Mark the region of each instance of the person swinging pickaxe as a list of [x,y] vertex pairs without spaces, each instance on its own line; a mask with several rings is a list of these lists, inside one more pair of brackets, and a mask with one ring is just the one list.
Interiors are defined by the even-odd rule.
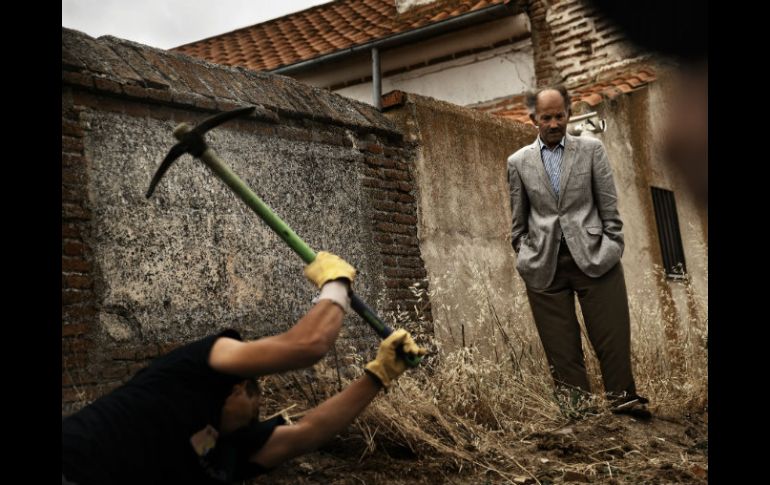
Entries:
[[[206,119],[193,128],[185,123],[178,125],[173,134],[180,142],[173,146],[157,170],[150,184],[146,197],[150,198],[159,182],[174,161],[186,153],[200,159],[221,179],[279,236],[308,264],[316,260],[316,253],[281,219],[228,167],[219,158],[207,144],[204,138],[205,133],[226,121],[253,113],[256,107],[245,107],[217,114]],[[358,296],[351,293],[351,308],[369,324],[382,339],[387,338],[393,330],[385,324],[370,307],[363,302]],[[422,358],[406,354],[404,357],[410,366],[417,366]]]

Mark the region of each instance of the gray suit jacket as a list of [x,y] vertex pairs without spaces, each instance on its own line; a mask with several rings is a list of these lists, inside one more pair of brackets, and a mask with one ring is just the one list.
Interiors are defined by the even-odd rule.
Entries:
[[538,141],[522,148],[509,157],[507,162],[512,214],[512,244],[518,255],[516,267],[527,285],[538,290],[548,287],[554,278],[560,241],[563,232],[569,249],[578,267],[589,277],[600,277],[620,261],[624,247],[622,224],[617,208],[617,197],[611,169],[604,147],[599,140],[566,135],[560,182],[560,196],[557,202],[541,157]]

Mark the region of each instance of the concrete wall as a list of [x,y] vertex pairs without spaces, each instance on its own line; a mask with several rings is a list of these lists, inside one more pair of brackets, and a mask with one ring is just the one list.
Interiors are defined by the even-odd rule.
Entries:
[[[528,39],[517,43],[464,56],[448,61],[387,76],[382,79],[382,92],[400,90],[447,101],[462,106],[469,105],[527,91],[535,85],[535,77],[531,44]],[[335,90],[335,93],[364,102],[372,103],[372,82],[367,82]]]
[[[258,105],[257,115],[223,125],[206,135],[210,145],[313,249],[334,251],[357,267],[356,291],[382,314],[416,302],[408,287],[425,277],[416,234],[415,190],[411,169],[414,152],[393,123],[372,108],[286,78],[208,64],[183,56],[112,38],[93,39],[78,32],[62,28],[62,370],[63,412],[69,411],[120,384],[152,358],[176,346],[227,327],[238,328],[247,339],[284,331],[309,309],[316,289],[302,275],[304,263],[253,213],[199,162],[186,155],[175,162],[149,201],[143,196],[157,167],[174,144],[173,129],[181,120],[194,124],[213,113],[246,105]],[[352,347],[373,354],[379,338],[355,313],[347,317],[339,344],[341,359]]]
[[[472,110],[409,94],[403,96],[405,101],[387,113],[419,147],[415,164],[418,193],[418,236],[429,280],[435,335],[447,349],[463,345],[475,345],[490,352],[504,350],[498,321],[508,336],[525,345],[533,345],[539,349],[523,284],[515,268],[515,256],[510,246],[510,206],[506,173],[506,156],[536,138],[535,127],[502,120]],[[608,100],[599,106],[599,116],[606,118],[609,127],[605,133],[596,135],[605,145],[614,173],[626,242],[623,262],[631,304],[635,338],[645,338],[647,318],[664,318],[667,338],[678,339],[687,331],[688,322],[706,318],[708,294],[706,216],[694,203],[690,194],[679,189],[683,184],[663,161],[658,143],[660,128],[666,115],[665,100],[668,84],[664,75],[662,80],[632,93]],[[651,196],[650,185],[674,191],[692,292],[683,282],[661,278],[657,270],[663,265]]]
[[388,112],[388,116],[398,123],[412,141],[420,143],[415,165],[418,187],[418,236],[429,280],[435,334],[446,350],[465,345],[475,345],[486,352],[503,351],[504,344],[501,329],[492,322],[499,321],[506,334],[528,344],[532,339],[520,337],[534,329],[521,279],[515,269],[515,256],[510,243],[510,208],[506,162],[508,155],[533,140],[536,135],[534,127],[504,120],[472,110],[408,93],[404,104]]
[[582,0],[528,0],[528,12],[532,27],[532,41],[534,48],[534,61],[538,86],[561,82],[570,83],[586,79],[606,69],[612,68],[644,55],[640,49],[627,42],[619,29],[601,17],[593,6]]
[[[632,312],[641,315],[658,315],[665,320],[666,333],[669,340],[681,338],[688,330],[688,322],[706,320],[708,294],[707,245],[707,215],[704,208],[698,206],[677,171],[664,162],[661,145],[661,134],[667,115],[667,98],[670,94],[670,80],[665,70],[660,70],[659,80],[631,93],[608,100],[598,106],[599,115],[607,120],[608,128],[605,133],[596,135],[605,145],[612,166],[619,195],[619,211],[623,219],[626,246],[622,261],[624,265],[629,293],[632,298]],[[652,186],[673,191],[677,210],[684,254],[690,285],[682,281],[665,278],[660,272],[663,263],[651,192]],[[634,319],[639,323],[640,317]]]

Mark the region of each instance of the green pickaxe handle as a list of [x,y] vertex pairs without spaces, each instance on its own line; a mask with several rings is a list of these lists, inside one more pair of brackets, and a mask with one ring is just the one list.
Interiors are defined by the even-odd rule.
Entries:
[[[277,216],[267,204],[251,190],[249,186],[225,164],[218,157],[210,148],[206,148],[200,157],[209,168],[234,191],[238,197],[242,200],[280,237],[308,264],[315,260],[316,254],[281,218]],[[393,332],[372,309],[356,295],[351,293],[351,306],[376,332],[383,340]],[[191,128],[185,123],[175,129],[174,136],[180,140]],[[423,358],[419,356],[401,355],[411,367],[417,366]]]

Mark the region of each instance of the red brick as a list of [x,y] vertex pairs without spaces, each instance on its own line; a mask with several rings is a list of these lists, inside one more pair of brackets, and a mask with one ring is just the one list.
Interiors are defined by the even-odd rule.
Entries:
[[373,240],[376,242],[387,244],[391,244],[393,243],[393,239],[391,235],[389,234],[379,233],[375,233],[373,236]]
[[382,96],[381,102],[383,109],[396,107],[401,106],[406,102],[406,96],[404,92],[396,90],[397,91],[392,91]]
[[365,157],[365,161],[368,165],[387,168],[395,168],[397,163],[396,161],[381,158],[369,157]]
[[132,361],[136,359],[137,353],[135,349],[131,348],[118,348],[111,351],[110,355],[113,360],[128,360]]
[[423,264],[422,260],[418,257],[404,257],[399,259],[400,265],[404,267],[415,268],[423,268]]
[[95,345],[92,341],[85,338],[75,338],[70,340],[69,346],[70,350],[73,354],[84,353],[91,349]]
[[62,227],[61,234],[63,238],[80,238],[81,235],[80,230],[80,226],[76,224],[70,223],[62,223]]
[[82,155],[66,153],[62,153],[62,167],[73,167],[78,166],[83,164],[83,159]]
[[414,215],[416,212],[415,206],[411,204],[397,203],[395,205],[395,211],[404,214],[410,215]]
[[73,402],[86,401],[90,400],[90,395],[79,388],[63,388],[62,391],[62,402]]
[[75,106],[79,108],[84,106],[93,107],[97,104],[96,100],[96,96],[89,92],[84,90],[72,90],[72,101]]
[[95,78],[94,81],[95,86],[99,91],[103,91],[115,94],[122,94],[122,90],[121,85],[117,82],[108,79],[102,78]]
[[66,289],[62,291],[62,304],[67,305],[75,303],[80,303],[84,302],[89,301],[93,298],[93,292],[86,290],[74,290]]
[[387,221],[385,222],[392,220],[393,216],[393,214],[385,212],[373,211],[371,215],[372,220],[379,221]]
[[62,373],[62,387],[69,387],[73,386],[77,387],[88,386],[99,383],[98,377],[93,375],[89,372],[85,372],[81,369],[74,370],[73,372],[70,372],[65,368]]
[[400,224],[396,224],[384,222],[380,222],[374,225],[375,229],[380,231],[401,234],[408,234],[412,233],[416,234],[416,228]]
[[65,271],[82,272],[86,272],[91,270],[91,263],[81,258],[62,256],[62,270]]
[[365,167],[363,174],[368,177],[370,177],[376,179],[382,178],[383,174],[382,171],[376,168],[367,167],[366,169]]
[[110,380],[125,378],[129,373],[127,365],[121,364],[114,364],[114,363],[105,367],[100,374],[102,378]]
[[85,183],[85,174],[80,170],[76,170],[64,168],[62,171],[62,185],[78,186],[82,187]]
[[374,208],[382,211],[395,212],[397,208],[397,203],[390,201],[386,201],[376,200],[371,203]]
[[379,179],[367,178],[362,179],[362,186],[380,189],[395,189],[399,186],[396,182],[392,182],[386,181]]
[[134,362],[129,364],[128,369],[128,375],[131,376],[135,375],[138,371],[148,366],[150,362]]
[[62,326],[62,336],[65,337],[81,335],[87,333],[89,330],[89,326],[86,324],[67,324]]
[[63,275],[63,286],[67,288],[76,289],[87,289],[93,287],[93,279],[89,276],[74,274],[69,274],[67,275]]
[[84,135],[84,131],[81,126],[77,122],[70,120],[62,119],[62,134],[68,136],[76,138],[80,138]]
[[158,345],[153,343],[145,345],[143,348],[138,348],[136,352],[136,359],[148,359],[156,357],[159,355]]
[[419,247],[419,242],[416,236],[403,236],[399,235],[394,237],[394,243],[406,246],[412,246]]
[[396,180],[407,181],[411,180],[411,178],[408,173],[408,172],[400,170],[385,170],[385,176],[389,179]]
[[381,245],[379,249],[381,254],[409,255],[419,255],[420,253],[419,249],[415,247],[404,246],[400,245]]
[[402,224],[413,225],[417,224],[417,218],[412,215],[396,214],[392,214],[392,219],[394,222]]
[[86,220],[90,219],[91,215],[89,210],[85,208],[78,204],[68,202],[64,202],[62,205],[62,217],[66,219]]
[[392,279],[391,278],[387,278],[386,280],[385,278],[385,284],[386,288],[393,289],[400,289],[408,287],[408,281]]
[[390,147],[385,147],[383,152],[385,156],[390,157],[396,156],[400,155],[400,150],[396,148]]
[[126,103],[123,98],[116,98],[101,96],[96,99],[97,105],[97,109],[102,111],[106,111],[118,113],[123,113]]
[[384,271],[385,276],[395,278],[408,278],[413,277],[413,271],[411,270],[399,268],[385,268]]
[[84,148],[83,144],[82,139],[69,136],[62,136],[62,151],[79,153],[82,152]]
[[133,98],[144,99],[148,97],[148,89],[137,85],[123,85],[123,91],[128,97]]
[[78,187],[68,186],[62,187],[62,201],[77,203],[82,202],[85,197],[82,188]]
[[146,94],[149,99],[155,100],[166,103],[171,102],[172,98],[171,92],[167,89],[146,88]]
[[75,240],[67,240],[63,242],[62,249],[63,255],[74,256],[81,256],[85,254],[86,246],[82,242]]
[[62,364],[63,368],[73,369],[77,369],[84,368],[88,363],[88,358],[87,354],[83,353],[76,354],[72,353],[65,349],[63,344],[62,355]]
[[175,111],[168,107],[163,105],[158,105],[150,104],[149,109],[150,117],[157,119],[166,120],[174,119]]
[[62,307],[62,317],[67,321],[78,321],[92,319],[96,314],[96,309],[92,304],[88,303],[87,304],[77,305],[68,305]]
[[383,153],[383,148],[381,145],[377,144],[369,143],[364,148],[364,150],[370,153],[380,154]]
[[84,86],[89,88],[93,87],[93,77],[89,75],[77,72],[66,71],[62,71],[62,84],[70,84],[80,86]]
[[136,102],[125,102],[123,112],[127,115],[140,118],[144,118],[149,117],[150,113],[148,106],[144,104]]

